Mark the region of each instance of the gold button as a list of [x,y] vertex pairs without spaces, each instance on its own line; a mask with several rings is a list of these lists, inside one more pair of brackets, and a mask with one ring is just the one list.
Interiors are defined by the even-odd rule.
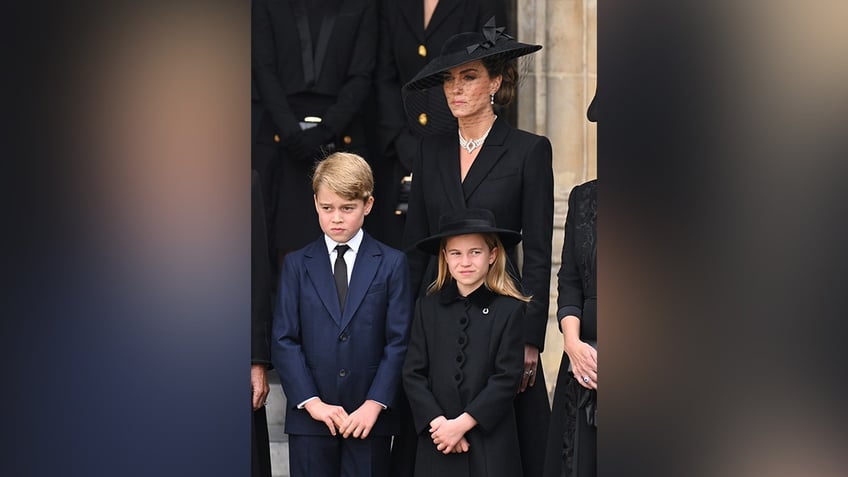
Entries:
[[418,52],[419,56],[424,57],[428,56],[427,55],[427,50],[425,45],[424,44],[420,44],[418,48]]
[[278,134],[274,134],[273,139],[273,140],[275,143],[279,143],[280,141],[280,136]]
[[350,145],[352,141],[352,138],[348,135],[347,135],[343,137],[343,141],[345,145]]
[[420,125],[425,126],[426,126],[428,120],[427,115],[426,113],[421,113],[418,118]]

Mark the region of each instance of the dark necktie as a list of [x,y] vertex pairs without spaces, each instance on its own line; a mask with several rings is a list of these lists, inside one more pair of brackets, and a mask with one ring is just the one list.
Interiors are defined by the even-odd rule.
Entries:
[[344,304],[348,287],[348,281],[347,266],[344,257],[345,252],[351,248],[347,245],[340,244],[336,246],[337,256],[334,265],[334,276],[337,289],[340,306],[340,309],[343,309]]

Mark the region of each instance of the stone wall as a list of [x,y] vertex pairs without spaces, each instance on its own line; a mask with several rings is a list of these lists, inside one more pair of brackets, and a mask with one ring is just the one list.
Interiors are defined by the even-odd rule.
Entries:
[[597,73],[596,65],[597,35],[597,0],[518,0],[516,12],[518,30],[515,36],[519,41],[541,44],[545,47],[535,55],[519,88],[518,111],[518,128],[548,136],[552,143],[555,186],[555,206],[550,318],[543,359],[549,391],[553,389],[561,355],[562,339],[555,322],[556,296],[556,274],[559,268],[568,195],[573,186],[597,177],[596,124],[586,120],[586,110],[595,92]]

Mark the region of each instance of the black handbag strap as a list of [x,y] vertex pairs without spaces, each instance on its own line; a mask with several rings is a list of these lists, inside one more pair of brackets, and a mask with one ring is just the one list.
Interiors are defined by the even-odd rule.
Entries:
[[313,49],[312,40],[305,0],[294,0],[295,14],[298,32],[302,47],[301,51],[304,79],[306,86],[311,87],[317,83],[327,51],[331,34],[334,27],[337,14],[337,8],[328,8],[323,17],[317,41],[317,47]]

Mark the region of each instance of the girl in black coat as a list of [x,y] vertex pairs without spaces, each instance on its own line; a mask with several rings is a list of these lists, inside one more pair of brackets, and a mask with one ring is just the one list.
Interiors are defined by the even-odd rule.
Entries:
[[429,294],[418,301],[403,371],[403,382],[412,410],[416,430],[419,436],[415,464],[415,477],[521,477],[517,430],[512,402],[521,380],[523,359],[522,320],[525,303],[530,299],[521,294],[507,273],[504,248],[520,241],[520,234],[510,230],[496,228],[493,215],[486,209],[464,209],[442,217],[439,233],[420,242],[417,247],[439,257],[439,275],[429,288]]
[[[523,234],[522,265],[519,270],[517,247],[506,246],[507,270],[518,281],[524,294],[534,296],[526,308],[523,324],[525,346],[522,382],[515,402],[522,466],[525,477],[539,477],[542,473],[550,413],[546,388],[539,355],[543,348],[548,317],[553,219],[553,178],[551,145],[547,138],[512,128],[505,120],[495,115],[494,104],[508,104],[515,94],[517,74],[513,59],[539,50],[542,46],[520,43],[507,36],[490,21],[480,33],[464,33],[450,38],[440,54],[405,87],[407,100],[413,101],[420,91],[436,87],[443,89],[452,113],[458,118],[459,131],[430,137],[422,141],[413,171],[412,187],[404,241],[409,245],[435,232],[439,217],[447,211],[468,207],[489,209],[500,226]],[[423,253],[408,252],[412,285],[419,295],[436,274],[436,262]]]

